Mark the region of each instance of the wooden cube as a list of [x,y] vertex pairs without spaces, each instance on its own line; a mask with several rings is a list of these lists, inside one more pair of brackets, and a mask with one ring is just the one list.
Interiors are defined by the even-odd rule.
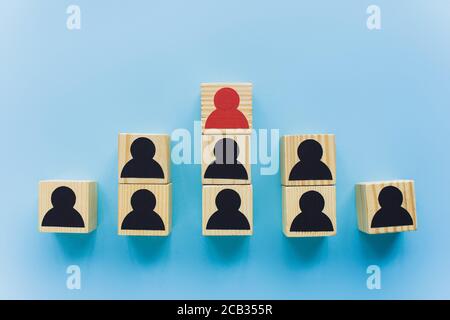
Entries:
[[202,187],[202,225],[203,235],[208,236],[237,236],[252,235],[253,231],[253,220],[252,185],[209,185]]
[[332,134],[307,134],[303,135],[288,135],[281,138],[280,158],[281,166],[281,175],[282,185],[289,186],[324,185],[335,185],[336,179],[336,165],[335,136]]
[[283,232],[288,237],[311,237],[332,236],[336,234],[336,195],[335,186],[282,186],[282,212]]
[[201,83],[201,108],[202,134],[216,134],[218,129],[227,129],[228,133],[233,134],[247,134],[251,133],[252,125],[252,83]]
[[169,135],[143,134],[137,134],[119,133],[118,154],[119,183],[140,184],[166,184],[170,182],[170,139]]
[[202,184],[251,184],[250,141],[250,135],[202,135]]
[[172,212],[172,184],[164,184],[155,185],[147,184],[119,184],[118,223],[118,235],[124,235],[147,236],[168,236],[171,230]]
[[39,231],[51,233],[88,233],[96,229],[97,225],[97,189],[96,182],[92,181],[77,181],[50,180],[39,182]]
[[361,183],[356,184],[356,201],[358,216],[358,226],[360,230],[366,233],[371,234],[390,233],[395,232],[412,231],[417,229],[416,206],[415,202],[414,181],[410,180],[400,180],[396,181],[371,182]]

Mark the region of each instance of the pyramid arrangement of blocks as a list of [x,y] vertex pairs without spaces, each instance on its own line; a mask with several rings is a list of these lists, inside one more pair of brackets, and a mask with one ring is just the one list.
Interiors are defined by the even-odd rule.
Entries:
[[[253,234],[253,191],[251,181],[250,145],[252,125],[252,83],[206,83],[201,85],[202,152],[201,172],[202,176],[202,233],[206,236],[248,236]],[[282,136],[280,149],[282,196],[282,230],[287,237],[303,237],[334,236],[337,231],[336,206],[336,149],[335,136],[331,134],[303,134]],[[168,236],[171,231],[172,209],[172,187],[170,171],[170,139],[168,135],[119,133],[118,154],[118,231],[119,235],[156,236]],[[95,181],[47,180],[39,182],[39,228],[40,232],[89,233],[97,228],[97,186]],[[417,224],[414,184],[412,180],[389,181],[360,183],[356,185],[356,202],[359,230],[369,234],[399,232],[416,230]]]

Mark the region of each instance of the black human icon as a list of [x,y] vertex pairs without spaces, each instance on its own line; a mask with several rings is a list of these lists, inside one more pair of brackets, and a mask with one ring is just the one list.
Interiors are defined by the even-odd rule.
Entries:
[[375,214],[372,220],[371,224],[371,228],[387,227],[396,226],[404,226],[413,225],[413,221],[411,216],[408,211],[401,206],[403,202],[403,196],[401,191],[397,188],[393,186],[385,186],[380,192],[378,197],[378,201],[381,207]]
[[52,193],[51,198],[52,207],[45,215],[42,222],[42,226],[49,227],[71,227],[84,228],[85,226],[83,219],[81,215],[74,207],[76,200],[76,196],[74,192],[70,187],[62,186],[55,189]]
[[291,225],[290,230],[292,232],[330,232],[334,230],[333,225],[331,221],[327,215],[323,213],[323,210],[325,205],[325,201],[322,195],[315,191],[309,191],[300,196],[299,204],[301,211],[294,219]]
[[123,168],[121,174],[121,178],[164,178],[164,173],[161,167],[158,162],[153,159],[155,155],[156,149],[154,143],[149,139],[145,137],[140,137],[135,139],[131,145],[130,151],[131,153],[132,159],[127,162]]
[[246,169],[237,159],[239,155],[239,147],[236,141],[229,138],[225,138],[220,140],[215,144],[213,152],[216,160],[209,164],[204,174],[204,178],[228,179],[247,180],[248,176]]
[[246,217],[243,213],[239,211],[241,204],[241,199],[238,193],[231,189],[224,189],[219,192],[216,197],[215,203],[218,210],[214,213],[210,217],[207,224],[206,229],[227,230],[249,230],[250,226],[248,221]]
[[165,228],[164,223],[160,216],[154,211],[156,204],[156,199],[153,193],[146,189],[140,189],[133,193],[131,200],[131,205],[133,210],[126,216],[122,223],[121,228],[125,230],[164,230]]
[[326,164],[321,161],[323,154],[323,150],[321,144],[315,140],[309,139],[304,141],[298,146],[297,153],[299,160],[300,160],[292,169],[289,176],[289,180],[293,181],[298,180],[332,180],[332,174],[330,170]]

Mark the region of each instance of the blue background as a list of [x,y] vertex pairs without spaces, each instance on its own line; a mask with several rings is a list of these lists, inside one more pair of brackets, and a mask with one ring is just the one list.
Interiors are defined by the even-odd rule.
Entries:
[[[14,0],[0,3],[0,135],[2,143],[1,169],[0,298],[450,298],[449,165],[450,1],[255,1],[34,1]],[[117,236],[117,133],[122,132],[171,133],[175,128],[193,129],[193,122],[200,119],[200,83],[216,81],[251,81],[254,85],[254,128],[279,128],[281,134],[306,133],[335,133],[337,141],[337,203],[338,235],[323,239],[287,239],[281,233],[281,191],[279,175],[261,176],[258,165],[253,166],[254,204],[254,236],[246,238],[207,238],[201,236],[201,182],[199,165],[172,165],[174,198],[173,231],[169,238],[138,238]],[[99,225],[97,231],[89,235],[40,234],[37,230],[37,184],[42,179],[97,179],[99,187]],[[401,178],[415,179],[419,231],[395,235],[367,236],[357,230],[354,188],[355,182]],[[73,263],[82,267],[82,290],[66,289],[66,268]],[[78,4],[81,8],[82,27],[78,32],[66,29],[67,5]],[[368,31],[366,8],[372,3],[381,6],[382,30]],[[373,263],[382,269],[382,290],[368,290],[366,268]]]

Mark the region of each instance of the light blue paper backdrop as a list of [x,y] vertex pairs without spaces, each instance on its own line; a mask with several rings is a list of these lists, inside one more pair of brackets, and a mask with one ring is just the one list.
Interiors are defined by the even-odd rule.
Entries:
[[[0,298],[268,298],[450,298],[450,187],[450,37],[450,1],[285,1],[197,1],[14,1],[0,2],[0,135],[2,143],[1,167]],[[207,238],[201,236],[201,182],[199,165],[173,165],[173,231],[169,238],[130,238],[117,236],[117,133],[122,132],[170,133],[179,127],[193,131],[194,121],[200,119],[200,83],[215,81],[251,81],[254,85],[254,128],[280,129],[280,134],[307,133],[336,133],[337,148],[337,236],[324,239],[287,239],[281,233],[281,191],[279,175],[261,176],[258,165],[253,166],[254,206],[254,237],[244,238]],[[99,188],[99,229],[89,236],[41,234],[37,231],[37,186],[40,179],[97,179]],[[367,236],[357,231],[354,192],[355,182],[401,178],[415,179],[419,231],[397,235]],[[381,7],[382,29],[374,32],[366,28],[366,9],[371,3]],[[81,30],[69,31],[66,27],[66,7],[72,3],[81,7]],[[66,267],[73,264],[81,266],[82,290],[66,289]],[[368,290],[366,268],[375,263],[382,271],[382,290]]]

